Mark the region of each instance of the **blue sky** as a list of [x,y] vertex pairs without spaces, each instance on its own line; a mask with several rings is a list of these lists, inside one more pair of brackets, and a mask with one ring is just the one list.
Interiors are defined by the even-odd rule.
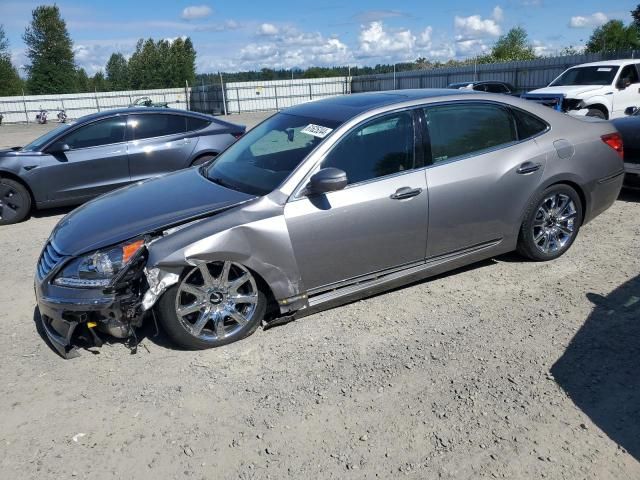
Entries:
[[[411,60],[421,56],[435,60],[472,57],[490,48],[498,36],[514,26],[524,26],[539,54],[551,54],[568,45],[583,46],[594,27],[614,18],[630,21],[630,12],[639,1],[553,0],[504,0],[500,1],[454,0],[430,1],[426,0],[394,1],[364,0],[312,2],[302,0],[269,2],[257,0],[182,1],[122,0],[96,1],[65,0],[57,2],[73,39],[77,63],[91,74],[102,68],[114,50],[129,56],[139,37],[168,38],[190,35],[198,52],[197,67],[199,72],[233,71],[264,68],[300,68],[312,65],[371,65]],[[34,7],[44,2],[28,0],[0,0],[0,20],[8,34],[14,63],[19,66],[25,64],[24,45],[21,38]]]

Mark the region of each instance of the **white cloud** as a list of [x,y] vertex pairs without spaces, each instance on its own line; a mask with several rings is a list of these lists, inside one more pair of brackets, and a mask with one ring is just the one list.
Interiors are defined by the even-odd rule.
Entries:
[[232,58],[222,59],[204,58],[204,63],[208,68],[233,70],[256,69],[266,67],[276,69],[304,68],[310,66],[323,66],[344,65],[353,63],[354,59],[348,47],[338,38],[333,36],[327,37],[318,32],[303,32],[291,27],[282,27],[275,31],[268,28],[265,30],[261,28],[263,41],[250,43],[241,48],[239,54]]
[[424,47],[430,48],[432,44],[432,39],[433,27],[429,26],[423,31],[422,31],[418,37],[416,44],[419,46]]
[[454,21],[454,29],[456,33],[456,41],[464,41],[489,37],[498,37],[501,33],[501,26],[499,25],[503,20],[503,10],[497,5],[493,10],[491,18],[483,18],[479,15],[473,15],[466,17],[455,16]]
[[498,23],[502,22],[504,18],[504,14],[503,9],[499,6],[495,6],[493,10],[492,16],[494,20]]
[[569,28],[588,28],[597,27],[602,25],[606,23],[609,19],[607,15],[602,12],[596,12],[588,16],[575,16],[571,17],[569,24]]
[[199,5],[195,6],[189,6],[183,9],[181,17],[186,20],[202,19],[210,16],[213,12],[209,6],[205,5]]
[[103,70],[111,54],[121,52],[125,57],[129,58],[135,49],[137,39],[133,38],[127,39],[86,40],[81,42],[75,43],[73,49],[76,63],[79,67],[84,68],[89,76],[93,75],[98,71]]
[[403,29],[395,31],[386,31],[381,21],[376,21],[362,27],[359,36],[359,53],[361,57],[372,57],[381,58],[393,56],[395,58],[405,59],[409,57],[413,56],[413,50],[416,42],[416,38],[409,29]]
[[277,35],[279,32],[279,28],[274,25],[270,23],[264,23],[260,25],[258,34],[262,35],[269,36]]

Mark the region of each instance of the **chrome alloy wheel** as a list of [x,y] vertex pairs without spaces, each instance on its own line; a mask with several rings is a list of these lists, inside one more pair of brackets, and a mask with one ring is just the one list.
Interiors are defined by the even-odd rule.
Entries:
[[575,234],[575,223],[577,215],[576,207],[572,199],[567,195],[563,193],[555,193],[543,199],[536,212],[532,228],[532,234],[534,243],[539,250],[545,254],[551,254],[558,251],[567,245]]
[[178,319],[186,330],[193,336],[206,341],[220,340],[238,335],[255,315],[258,301],[258,291],[254,277],[245,267],[237,263],[226,261],[199,265],[191,270],[181,282],[177,291],[175,309]]

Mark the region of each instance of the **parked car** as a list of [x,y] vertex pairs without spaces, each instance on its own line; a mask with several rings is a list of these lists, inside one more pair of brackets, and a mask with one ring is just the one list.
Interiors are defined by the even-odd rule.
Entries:
[[54,229],[38,261],[35,282],[37,300],[47,337],[63,356],[73,355],[79,338],[96,339],[105,334],[135,340],[135,331],[151,308],[170,337],[180,347],[197,349],[221,346],[250,335],[263,322],[280,322],[514,250],[533,260],[553,260],[568,251],[582,226],[607,209],[617,199],[624,175],[619,134],[609,122],[587,122],[511,96],[443,89],[381,92],[335,97],[288,108],[255,127],[210,164],[157,178],[104,195],[65,216]]
[[494,93],[499,93],[511,95],[517,95],[514,86],[506,82],[498,81],[471,81],[469,82],[458,82],[449,84],[447,88],[454,89],[464,89]]
[[615,60],[583,64],[568,69],[550,83],[548,87],[531,91],[521,97],[535,101],[563,112],[567,112],[573,115],[591,116],[606,119],[622,118],[626,109],[631,106],[640,105],[640,59]]
[[629,107],[627,110],[628,115],[622,118],[614,119],[612,122],[621,135],[624,146],[624,165],[626,174],[624,185],[629,188],[640,189],[640,110],[636,107]]
[[19,222],[27,217],[33,208],[41,209],[82,203],[94,197],[127,184],[208,161],[226,148],[244,133],[245,127],[193,112],[159,108],[128,108],[101,112],[83,117],[76,121],[63,124],[27,145],[0,152],[0,225]]

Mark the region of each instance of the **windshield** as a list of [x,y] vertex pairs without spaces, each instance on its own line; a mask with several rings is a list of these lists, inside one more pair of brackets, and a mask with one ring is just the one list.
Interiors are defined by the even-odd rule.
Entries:
[[204,172],[207,178],[226,187],[254,195],[264,195],[276,189],[302,161],[339,123],[322,119],[304,117],[281,113],[277,113],[250,131],[218,157]]
[[51,140],[64,131],[71,127],[75,122],[69,122],[71,123],[62,124],[50,131],[39,137],[33,141],[22,148],[22,151],[38,151]]
[[589,67],[580,67],[572,68],[566,71],[548,86],[570,86],[593,85],[611,85],[619,68],[618,66],[591,66]]

